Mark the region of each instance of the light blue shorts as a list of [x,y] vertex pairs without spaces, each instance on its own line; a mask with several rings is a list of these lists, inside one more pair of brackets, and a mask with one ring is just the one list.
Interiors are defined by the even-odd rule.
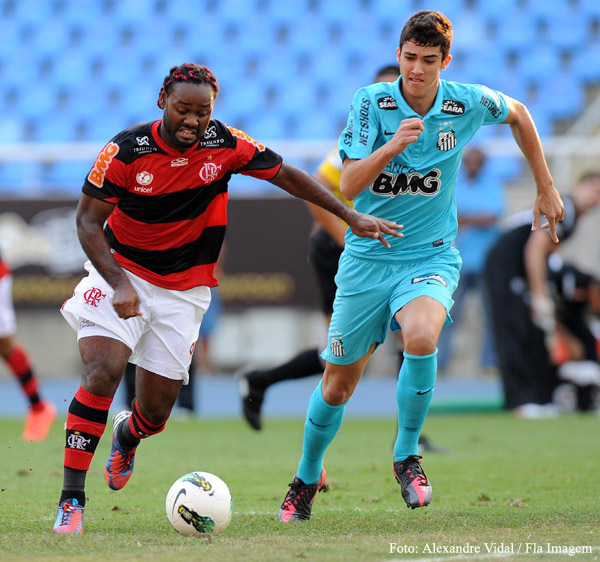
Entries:
[[384,343],[389,327],[394,331],[401,331],[394,317],[395,313],[412,300],[421,296],[429,296],[442,304],[447,310],[446,326],[451,323],[450,310],[454,302],[452,296],[458,284],[462,262],[458,251],[451,246],[425,261],[406,263],[392,263],[355,257],[344,252],[340,259],[336,281],[337,289],[328,336],[328,345],[321,355],[328,362],[343,365],[352,364],[366,354],[373,343]]

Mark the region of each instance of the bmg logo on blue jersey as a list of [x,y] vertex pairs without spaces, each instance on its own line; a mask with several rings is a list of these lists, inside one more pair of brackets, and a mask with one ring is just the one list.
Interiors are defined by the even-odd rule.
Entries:
[[391,197],[395,197],[399,195],[419,195],[432,196],[438,193],[441,187],[441,171],[436,168],[424,175],[417,172],[394,174],[387,172],[382,172],[369,188],[370,192],[375,195]]

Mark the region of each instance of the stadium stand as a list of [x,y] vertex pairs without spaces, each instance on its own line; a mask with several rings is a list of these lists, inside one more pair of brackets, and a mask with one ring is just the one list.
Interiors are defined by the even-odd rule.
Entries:
[[[0,121],[0,194],[27,195],[40,192],[40,186],[26,184],[43,177],[70,196],[79,193],[81,162],[53,163],[50,175],[25,168],[42,164],[3,161],[1,147],[13,143],[91,142],[101,144],[123,128],[140,121],[160,117],[156,104],[157,88],[171,65],[190,60],[211,66],[222,86],[214,115],[262,140],[334,140],[344,124],[353,92],[371,76],[375,67],[393,62],[399,24],[415,10],[432,7],[430,2],[375,0],[242,0],[227,2],[215,0],[0,0],[0,94],[4,109]],[[600,83],[600,66],[591,62],[600,60],[600,2],[596,0],[452,0],[440,7],[454,21],[456,37],[453,51],[455,59],[443,76],[449,80],[482,82],[524,101],[531,109],[543,137],[553,134],[557,122],[575,118],[586,106],[586,89]],[[520,166],[505,158],[496,166],[507,180],[519,173]],[[492,129],[483,136],[502,134]]]

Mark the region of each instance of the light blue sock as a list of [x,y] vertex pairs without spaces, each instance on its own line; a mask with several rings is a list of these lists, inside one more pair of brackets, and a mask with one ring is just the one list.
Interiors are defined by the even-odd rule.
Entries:
[[330,405],[323,399],[321,381],[313,393],[309,402],[305,423],[303,447],[303,452],[296,475],[306,484],[312,484],[318,481],[322,468],[325,451],[334,438],[342,424],[346,403],[339,405]]
[[437,372],[437,349],[431,355],[419,356],[411,355],[404,352],[404,360],[399,373],[396,395],[398,408],[398,433],[394,448],[394,461],[404,460],[410,455],[418,455],[418,441],[428,410],[432,398]]

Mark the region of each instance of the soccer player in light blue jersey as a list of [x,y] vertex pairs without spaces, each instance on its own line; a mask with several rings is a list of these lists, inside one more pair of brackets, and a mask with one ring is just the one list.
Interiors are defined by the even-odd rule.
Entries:
[[360,89],[355,95],[347,124],[338,145],[343,164],[340,188],[346,199],[354,201],[355,209],[403,224],[403,238],[389,238],[389,249],[373,240],[361,239],[348,232],[336,279],[337,288],[327,347],[321,356],[327,361],[323,377],[310,399],[306,418],[302,455],[296,474],[278,513],[282,522],[310,519],[313,500],[325,484],[324,453],[342,424],[344,409],[361,377],[371,353],[384,341],[389,326],[404,333],[405,357],[397,383],[398,433],[394,448],[393,470],[408,507],[415,508],[429,505],[433,490],[422,468],[417,445],[432,396],[437,370],[437,341],[444,325],[451,322],[452,295],[458,283],[461,261],[458,251],[452,246],[458,228],[454,188],[463,148],[482,125],[507,123],[532,172],[537,188],[532,229],[540,229],[541,215],[545,215],[550,237],[557,243],[556,225],[563,217],[563,205],[545,161],[541,143],[530,114],[523,104],[485,86],[441,81],[440,74],[451,62],[452,23],[438,11],[420,11],[411,17],[402,30],[397,55],[401,76],[396,82],[374,84]]

